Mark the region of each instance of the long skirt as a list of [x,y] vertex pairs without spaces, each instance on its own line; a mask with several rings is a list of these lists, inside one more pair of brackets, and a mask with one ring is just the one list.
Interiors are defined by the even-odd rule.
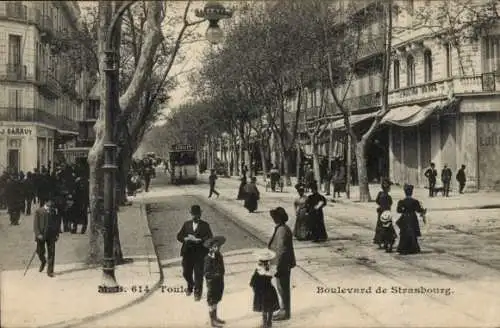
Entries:
[[258,199],[257,195],[253,194],[248,194],[250,195],[246,195],[244,206],[249,212],[254,212],[258,207]]
[[246,183],[242,182],[243,183],[240,183],[239,189],[238,191],[237,200],[241,200],[245,199],[245,187]]
[[401,224],[398,224],[400,228],[400,238],[399,243],[397,248],[397,252],[404,255],[409,254],[415,254],[420,252],[420,247],[418,241],[417,233],[412,225],[405,222],[401,222]]
[[206,280],[207,292],[207,301],[208,305],[214,305],[218,304],[221,300],[223,295],[224,287],[224,281],[223,277],[218,277],[216,278],[208,279]]
[[310,213],[311,233],[311,239],[314,241],[326,241],[328,237],[324,221],[324,216],[322,211]]
[[296,239],[299,240],[310,240],[311,238],[311,233],[309,216],[306,211],[303,209],[299,211],[296,220],[293,233]]
[[384,228],[380,219],[380,213],[378,213],[377,220],[377,222],[375,230],[375,235],[373,241],[373,243],[379,245],[383,244],[383,236],[382,236]]

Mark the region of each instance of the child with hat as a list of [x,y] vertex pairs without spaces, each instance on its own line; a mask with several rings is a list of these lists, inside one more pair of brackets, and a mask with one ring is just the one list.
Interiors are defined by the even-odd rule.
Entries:
[[270,261],[275,257],[275,253],[267,249],[260,250],[255,253],[258,261],[258,265],[252,276],[250,283],[254,293],[253,306],[253,311],[258,312],[262,312],[262,320],[263,324],[262,327],[267,328],[272,327],[272,320],[273,312],[280,309],[278,297],[276,290],[271,282],[274,275],[270,268]]
[[207,288],[207,301],[209,308],[209,313],[211,325],[213,327],[221,327],[225,322],[217,317],[217,304],[221,301],[224,289],[224,273],[225,273],[223,257],[220,252],[220,248],[226,241],[225,237],[221,236],[216,236],[209,239],[204,242],[204,246],[209,249],[209,253],[205,256],[204,263],[204,272]]

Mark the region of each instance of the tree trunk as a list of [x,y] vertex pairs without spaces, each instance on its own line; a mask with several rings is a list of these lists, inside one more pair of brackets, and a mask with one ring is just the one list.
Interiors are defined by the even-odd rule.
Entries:
[[265,141],[260,141],[259,144],[259,150],[261,158],[262,168],[264,179],[265,180],[267,179],[267,175],[268,171],[267,162],[266,150],[264,145],[263,142]]
[[290,186],[292,185],[290,173],[290,162],[292,154],[293,151],[287,150],[286,150],[282,152],[281,163],[282,161],[283,165],[284,173],[286,186]]
[[296,158],[296,171],[297,183],[301,182],[300,181],[301,176],[300,175],[301,161],[302,161],[301,150],[299,145],[297,145]]
[[[353,151],[352,142],[352,138],[350,134],[348,132],[346,139],[347,144],[346,147],[347,151],[346,164],[346,196],[349,200],[350,198],[350,194],[352,178],[352,149]],[[356,155],[357,157],[357,152]]]
[[[89,152],[88,158],[89,168],[89,207],[90,212],[89,217],[89,246],[88,255],[86,261],[89,264],[101,264],[103,257],[103,208],[104,204],[103,195],[103,184],[104,178],[102,168],[103,163],[104,139],[104,128],[105,110],[107,102],[105,77],[103,73],[99,79],[100,101],[100,108],[98,121],[95,123],[94,127],[96,138],[93,146]],[[98,46],[99,70],[104,73],[105,63],[105,39],[112,12],[111,3],[99,2],[99,29]]]
[[367,172],[366,152],[366,148],[367,140],[363,139],[356,143],[356,150],[357,168],[358,174],[359,196],[359,202],[367,202],[371,201],[371,197],[369,188],[369,184]]
[[311,137],[311,146],[312,150],[313,166],[314,178],[315,178],[318,189],[319,190],[321,190],[321,182],[320,169],[318,151],[317,146],[316,137]]

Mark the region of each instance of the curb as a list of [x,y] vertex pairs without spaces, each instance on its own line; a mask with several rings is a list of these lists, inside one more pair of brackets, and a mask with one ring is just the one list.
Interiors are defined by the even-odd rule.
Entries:
[[[88,324],[95,321],[117,314],[128,308],[141,303],[146,300],[162,286],[164,281],[164,276],[157,250],[152,240],[151,228],[148,220],[147,219],[147,215],[144,204],[139,204],[141,220],[145,220],[150,234],[144,236],[146,240],[148,238],[154,251],[159,272],[159,280],[153,285],[151,289],[132,301],[113,309],[99,313],[90,315],[86,317],[49,324],[44,326],[39,327],[42,328],[76,327]],[[150,263],[152,256],[147,255],[148,261]]]
[[[433,211],[456,211],[463,210],[486,209],[496,209],[500,208],[500,204],[488,204],[490,205],[470,206],[462,206],[447,208],[443,207],[435,208],[428,208],[428,210]],[[375,207],[373,208],[369,208],[365,205],[357,204],[355,202],[348,200],[343,200],[338,199],[340,200],[335,200],[336,203],[369,211],[372,211],[376,209]],[[365,203],[368,204],[372,204],[370,203]]]

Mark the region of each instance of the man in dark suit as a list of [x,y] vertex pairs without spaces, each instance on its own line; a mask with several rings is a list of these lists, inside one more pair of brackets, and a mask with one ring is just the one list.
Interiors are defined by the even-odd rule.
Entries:
[[199,301],[202,295],[203,281],[204,257],[207,255],[208,251],[202,244],[213,236],[210,226],[207,222],[201,220],[201,209],[199,205],[192,205],[191,210],[192,220],[186,221],[177,235],[177,240],[182,243],[181,253],[182,259],[183,275],[187,283],[187,289],[186,293],[189,297],[194,290],[195,301]]
[[291,229],[285,224],[288,220],[288,216],[283,207],[278,207],[270,211],[270,214],[276,225],[272,236],[267,247],[276,253],[276,256],[272,263],[276,265],[276,277],[278,292],[282,301],[282,305],[280,310],[272,319],[277,321],[290,319],[291,313],[291,302],[290,283],[291,269],[295,267],[296,263],[293,245],[293,235]]
[[49,277],[54,277],[55,246],[55,244],[58,239],[61,224],[59,217],[56,213],[51,200],[45,202],[43,207],[39,208],[35,211],[34,222],[34,228],[35,240],[37,244],[37,253],[41,262],[39,272],[43,271],[47,262],[45,255],[45,248],[47,247],[48,264],[47,273]]
[[443,194],[446,198],[447,197],[449,196],[450,185],[452,176],[452,172],[450,168],[445,164],[441,174],[441,178],[443,185]]
[[456,179],[459,183],[459,193],[462,194],[466,184],[466,177],[465,170],[466,166],[465,165],[461,165],[461,167],[457,173],[456,178]]
[[434,191],[436,183],[437,175],[437,170],[435,169],[435,165],[434,163],[430,163],[430,168],[427,169],[424,174],[427,179],[428,179],[429,191],[429,195],[430,197],[434,197]]

